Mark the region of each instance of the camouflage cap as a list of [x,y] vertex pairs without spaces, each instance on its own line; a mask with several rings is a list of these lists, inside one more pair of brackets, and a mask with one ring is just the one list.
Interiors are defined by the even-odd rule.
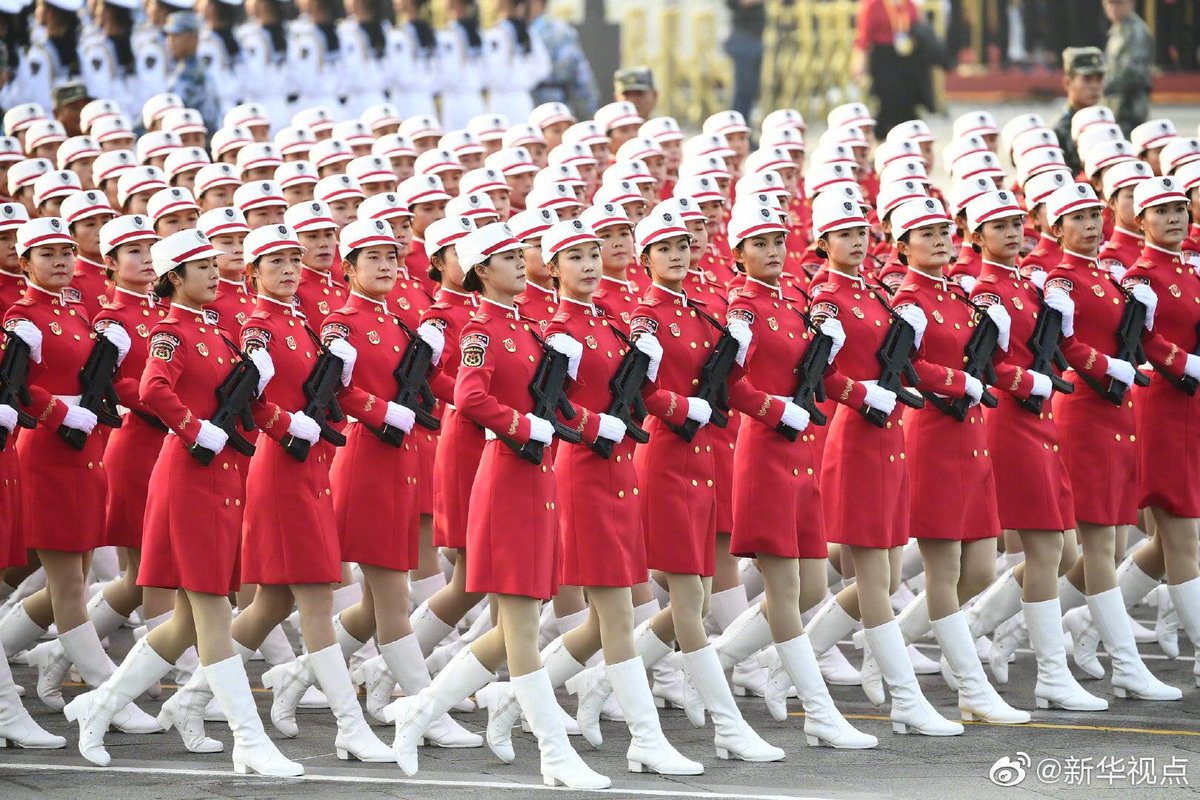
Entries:
[[1104,54],[1098,47],[1068,47],[1063,50],[1063,69],[1068,75],[1077,74],[1101,74],[1105,72]]
[[614,74],[614,87],[619,94],[630,91],[651,91],[655,89],[653,74],[650,68],[646,66],[635,66],[617,70]]
[[54,88],[52,94],[53,108],[57,109],[78,102],[90,102],[91,98],[84,83],[75,81],[62,84]]

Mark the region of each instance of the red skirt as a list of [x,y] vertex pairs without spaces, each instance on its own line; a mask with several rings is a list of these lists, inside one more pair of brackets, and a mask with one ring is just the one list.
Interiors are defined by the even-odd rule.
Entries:
[[[1021,406],[1010,394],[998,393],[999,406],[985,413],[988,447],[991,454],[995,479],[1000,523],[1003,529],[1058,531],[1073,529],[1075,525],[1074,506],[1071,483],[1060,452],[1059,438],[1053,412],[1046,407],[1040,415],[1034,415]],[[1085,387],[1078,387],[1075,392],[1088,391]]]
[[1063,457],[1071,483],[1074,502],[1075,519],[1098,525],[1136,524],[1140,495],[1138,480],[1138,450],[1133,397],[1128,393],[1119,408],[1097,394],[1072,372],[1064,376],[1076,383],[1076,392],[1069,394],[1054,394],[1053,408],[1061,435]]
[[104,544],[135,549],[141,547],[146,506],[151,474],[161,451],[166,433],[155,428],[134,413],[124,415],[123,425],[110,436],[105,451],[106,469],[109,477],[107,490]]
[[554,471],[548,453],[543,456],[543,464],[535,465],[523,459],[498,439],[485,444],[471,493],[466,532],[466,548],[469,554],[466,579],[468,592],[509,594],[548,600],[558,591],[560,564],[556,512]]
[[353,423],[346,428],[347,443],[334,458],[330,476],[336,522],[340,537],[342,562],[355,562],[398,571],[406,571],[416,568],[418,560],[419,532],[418,488],[419,448],[407,434],[400,448],[384,443],[361,423]]
[[414,443],[419,462],[419,470],[416,474],[421,477],[417,484],[419,508],[418,513],[422,515],[432,515],[434,511],[434,497],[433,479],[439,435],[439,431],[432,431],[420,426],[414,426],[412,433],[405,437],[406,441],[410,440]]
[[457,412],[455,408],[447,408],[437,442],[432,481],[434,524],[434,544],[438,547],[465,549],[467,542],[467,519],[472,489],[484,447],[484,432],[482,428]]
[[96,431],[87,437],[83,452],[73,449],[51,428],[41,426],[23,432],[16,440],[25,515],[25,546],[31,549],[70,552],[88,552],[103,544],[105,502],[107,481],[103,462],[104,438]]
[[13,434],[9,434],[8,440],[4,450],[0,452],[0,569],[25,565],[27,550],[24,533],[24,515],[22,503],[19,460]]
[[855,410],[840,404],[831,420],[822,462],[820,486],[827,542],[885,549],[905,545],[909,538],[909,501],[908,478],[904,451],[903,420],[894,412],[885,429],[876,427]]
[[193,458],[176,436],[166,436],[150,478],[138,580],[140,586],[188,590],[207,594],[224,595],[240,588],[239,557],[241,535],[243,483],[235,453],[227,447],[206,468]]
[[906,409],[903,416],[904,443],[909,474],[910,500],[910,535],[915,538],[967,541],[996,537],[1000,532],[995,483],[982,410],[979,406],[970,409],[964,422],[957,421],[928,404],[924,410]]
[[320,447],[314,446],[305,462],[297,461],[277,442],[260,433],[246,483],[246,499],[242,538],[242,580],[247,583],[278,585],[341,582],[341,552],[329,482],[329,467]]
[[714,451],[716,514],[716,530],[722,533],[731,533],[733,528],[733,495],[735,447],[741,422],[741,415],[734,411],[730,411],[728,426],[723,429],[712,426],[712,435]]
[[600,458],[584,445],[563,445],[557,448],[555,467],[562,555],[561,584],[571,586],[598,586],[629,587],[648,580],[645,537],[642,526],[642,504],[633,459],[634,443],[627,438],[615,447],[609,459]]
[[659,418],[650,418],[648,428],[650,442],[635,449],[635,464],[643,497],[643,519],[649,568],[677,574],[713,576],[715,567],[716,497],[714,490],[715,459],[713,451],[716,446],[708,426],[701,428],[690,444],[673,432]]
[[1135,399],[1141,422],[1138,433],[1141,498],[1143,507],[1159,507],[1176,516],[1188,518],[1200,518],[1200,393],[1191,397],[1157,374],[1152,379],[1151,385],[1139,391]]
[[785,558],[826,558],[828,554],[824,534],[823,516],[817,482],[813,435],[807,432],[800,435],[797,442],[791,444],[772,428],[760,423],[747,420],[741,425],[734,458],[732,554],[741,557],[754,557],[760,553]]

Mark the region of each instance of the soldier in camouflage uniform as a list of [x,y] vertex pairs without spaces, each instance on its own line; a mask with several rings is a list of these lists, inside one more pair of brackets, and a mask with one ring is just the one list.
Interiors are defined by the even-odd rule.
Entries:
[[199,110],[208,131],[215,131],[220,127],[221,121],[218,115],[217,94],[209,82],[206,71],[197,54],[201,22],[198,16],[190,12],[177,12],[170,15],[164,27],[172,60],[172,65],[166,89],[182,98],[184,107]]
[[1104,0],[1104,9],[1111,23],[1105,52],[1108,69],[1103,89],[1105,102],[1112,110],[1126,138],[1134,127],[1146,121],[1149,115],[1149,97],[1154,46],[1152,35],[1147,25],[1134,10],[1133,0]]
[[572,25],[552,17],[546,10],[546,3],[539,0],[529,3],[530,32],[541,39],[549,53],[552,67],[550,77],[533,90],[533,102],[535,106],[548,102],[562,102],[570,106],[577,119],[590,119],[598,106],[598,91],[590,64],[580,44],[578,33]]
[[1054,128],[1067,165],[1074,175],[1082,171],[1082,164],[1071,135],[1071,119],[1078,110],[1100,104],[1104,82],[1105,66],[1103,53],[1096,47],[1068,48],[1063,51],[1064,88],[1067,95],[1067,102],[1062,115],[1055,121]]

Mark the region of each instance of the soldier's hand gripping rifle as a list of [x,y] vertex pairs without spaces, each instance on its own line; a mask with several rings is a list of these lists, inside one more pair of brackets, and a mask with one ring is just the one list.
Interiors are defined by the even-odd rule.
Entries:
[[[338,447],[346,445],[346,437],[329,423],[345,421],[345,417],[337,400],[337,395],[342,388],[341,377],[344,363],[342,359],[331,353],[312,329],[305,325],[305,329],[319,352],[316,364],[302,387],[307,401],[302,412],[317,423],[320,429],[320,437]],[[280,443],[288,453],[298,461],[305,461],[312,445],[306,440],[285,433]]]
[[[22,408],[32,403],[32,399],[27,380],[31,352],[28,344],[12,331],[4,330],[7,341],[2,359],[0,359],[0,403],[8,405],[17,411],[17,426],[33,429],[36,425],[36,419]],[[7,429],[0,427],[0,450],[5,449],[9,433]]]
[[[1139,386],[1149,386],[1150,377],[1136,368],[1147,360],[1142,345],[1142,337],[1148,312],[1148,307],[1135,298],[1131,292],[1118,284],[1116,284],[1126,298],[1126,304],[1116,332],[1117,346],[1114,358],[1126,361],[1134,366],[1134,382]],[[1089,387],[1115,405],[1120,406],[1130,385],[1111,377],[1106,387],[1100,380],[1082,373],[1078,373]]]
[[[877,383],[879,387],[895,393],[897,401],[910,407],[919,409],[924,407],[924,397],[907,389],[901,382],[902,377],[915,386],[919,379],[912,362],[912,355],[915,348],[916,330],[882,299],[882,289],[877,289],[876,297],[892,318],[888,331],[877,353],[877,358],[882,369]],[[888,415],[881,410],[868,406],[864,406],[858,410],[870,422],[880,428],[885,427]]]
[[[1200,381],[1187,375],[1177,378],[1169,373],[1160,366],[1156,364],[1154,366],[1155,370],[1182,391],[1191,396],[1195,396]],[[1193,352],[1194,355],[1200,356],[1200,343]],[[1200,337],[1200,324],[1197,324],[1196,329],[1197,337]]]
[[[436,398],[428,382],[428,376],[433,358],[433,348],[404,323],[396,318],[400,326],[409,337],[409,342],[393,375],[398,385],[398,391],[393,401],[415,412],[416,423],[429,430],[440,430],[440,421],[432,413],[436,405]],[[401,430],[385,423],[378,427],[367,426],[380,440],[397,448],[401,446],[405,433]]]
[[[1061,350],[1060,344],[1063,320],[1061,312],[1047,305],[1043,297],[1035,326],[1028,344],[1034,357],[1028,369],[1047,376],[1051,381],[1054,390],[1068,394],[1074,392],[1074,384],[1060,377],[1055,371],[1065,369],[1069,366]],[[1031,413],[1041,414],[1045,398],[1038,396],[1032,396],[1018,402]]]
[[[702,366],[698,389],[694,396],[709,403],[711,410],[710,424],[723,428],[727,427],[729,410],[728,379],[736,360],[739,344],[724,325],[698,308],[692,307],[695,312],[720,332],[718,339]],[[691,442],[699,429],[701,423],[690,418],[680,425],[668,425],[674,432],[686,441]]]
[[[247,355],[237,345],[222,335],[227,345],[238,358],[225,378],[215,391],[218,405],[209,422],[227,433],[227,445],[245,456],[253,456],[256,447],[242,435],[242,430],[251,431],[255,426],[249,405],[256,394],[260,376],[258,369]],[[193,444],[188,448],[191,455],[202,465],[208,466],[216,455],[212,450]]]
[[[996,380],[993,358],[999,343],[999,329],[995,321],[987,314],[986,309],[976,304],[965,295],[951,287],[950,292],[957,298],[969,305],[976,312],[975,328],[964,349],[964,359],[963,372],[981,381],[984,387],[980,400],[981,404],[989,408],[997,408],[998,400],[986,387],[995,384]],[[934,407],[958,421],[964,421],[971,404],[970,398],[966,397],[950,400],[931,394],[926,398]]]
[[[82,391],[79,406],[95,413],[98,423],[114,428],[122,427],[122,421],[117,408],[119,400],[113,381],[119,359],[119,351],[116,345],[103,335],[98,335],[79,376]],[[78,451],[82,451],[87,443],[88,432],[61,424],[56,432],[69,446]]]
[[[649,433],[640,426],[647,414],[642,395],[650,364],[650,357],[637,348],[631,339],[614,326],[610,326],[613,331],[628,347],[609,384],[611,400],[607,413],[625,423],[626,435],[641,444],[649,442]],[[599,436],[589,447],[599,456],[606,459],[610,458],[615,442]]]
[[[793,396],[793,402],[807,411],[811,422],[821,426],[827,424],[827,415],[818,407],[818,403],[825,401],[824,375],[828,367],[833,346],[833,339],[822,331],[819,326],[814,324],[810,316],[804,312],[797,309],[797,313],[803,318],[811,333],[811,341],[797,365],[798,384]],[[790,442],[795,442],[801,432],[781,422],[776,426],[776,430]]]
[[[534,406],[530,413],[548,422],[553,426],[555,435],[568,443],[577,444],[582,443],[582,438],[578,432],[564,425],[559,421],[556,412],[561,412],[567,420],[576,418],[577,412],[566,396],[566,383],[569,378],[569,358],[551,347],[537,334],[530,331],[544,350],[529,387],[530,393],[534,400]],[[534,464],[540,464],[543,457],[545,445],[532,439],[523,444],[502,435],[500,438],[522,458]]]

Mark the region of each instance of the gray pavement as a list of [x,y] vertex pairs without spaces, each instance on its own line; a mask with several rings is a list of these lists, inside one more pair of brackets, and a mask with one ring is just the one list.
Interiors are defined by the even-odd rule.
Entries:
[[[1106,681],[1086,681],[1087,688],[1110,699],[1110,711],[1099,714],[1034,711],[1034,724],[1018,727],[968,724],[965,736],[942,739],[893,735],[884,710],[871,706],[856,687],[833,687],[834,700],[854,723],[881,738],[875,751],[844,751],[805,747],[799,703],[792,701],[793,717],[781,724],[771,719],[759,698],[739,701],[746,718],[765,738],[787,750],[787,760],[773,764],[724,763],[714,757],[710,729],[693,729],[679,710],[662,712],[666,734],[684,753],[705,763],[706,774],[690,779],[628,774],[624,758],[629,735],[619,723],[605,723],[605,745],[595,751],[579,738],[571,739],[592,767],[614,778],[614,788],[604,794],[615,797],[810,798],[927,800],[946,797],[1021,799],[1045,796],[1158,798],[1193,797],[1200,782],[1200,690],[1193,685],[1191,646],[1183,640],[1183,658],[1169,661],[1153,643],[1141,647],[1153,671],[1167,682],[1185,688],[1182,702],[1154,703],[1115,699]],[[33,695],[34,671],[17,665],[14,676],[28,689],[26,704],[41,724],[72,739],[68,751],[5,751],[0,754],[0,800],[52,799],[205,800],[212,798],[260,799],[314,795],[332,800],[370,798],[515,798],[560,796],[583,797],[592,793],[544,789],[538,774],[536,744],[531,735],[515,731],[516,763],[504,766],[486,750],[421,749],[421,773],[409,780],[394,766],[339,762],[333,753],[334,721],[328,711],[301,711],[299,738],[278,741],[284,753],[305,763],[307,775],[301,780],[276,780],[232,775],[228,754],[197,756],[184,752],[175,733],[147,736],[108,735],[113,767],[93,768],[74,749],[73,732],[62,716],[46,710]],[[1002,694],[1015,705],[1031,709],[1034,675],[1032,655],[1022,650]],[[1006,755],[1026,772],[1016,787],[997,786],[988,776],[995,762]],[[922,676],[921,683],[932,703],[948,714],[956,700],[939,676]],[[483,711],[459,716],[467,727],[482,732],[486,721]],[[209,733],[231,745],[223,724],[209,723]],[[261,716],[268,720],[269,693],[256,692]],[[128,630],[117,633],[116,652],[123,653],[130,643]],[[256,685],[264,663],[251,662],[252,682]],[[154,714],[159,702],[143,698],[140,705]],[[559,694],[564,707],[573,711],[573,698]],[[938,656],[934,645],[922,644],[928,655]],[[380,726],[376,731],[388,742],[391,732]],[[82,690],[69,686],[68,696]]]

